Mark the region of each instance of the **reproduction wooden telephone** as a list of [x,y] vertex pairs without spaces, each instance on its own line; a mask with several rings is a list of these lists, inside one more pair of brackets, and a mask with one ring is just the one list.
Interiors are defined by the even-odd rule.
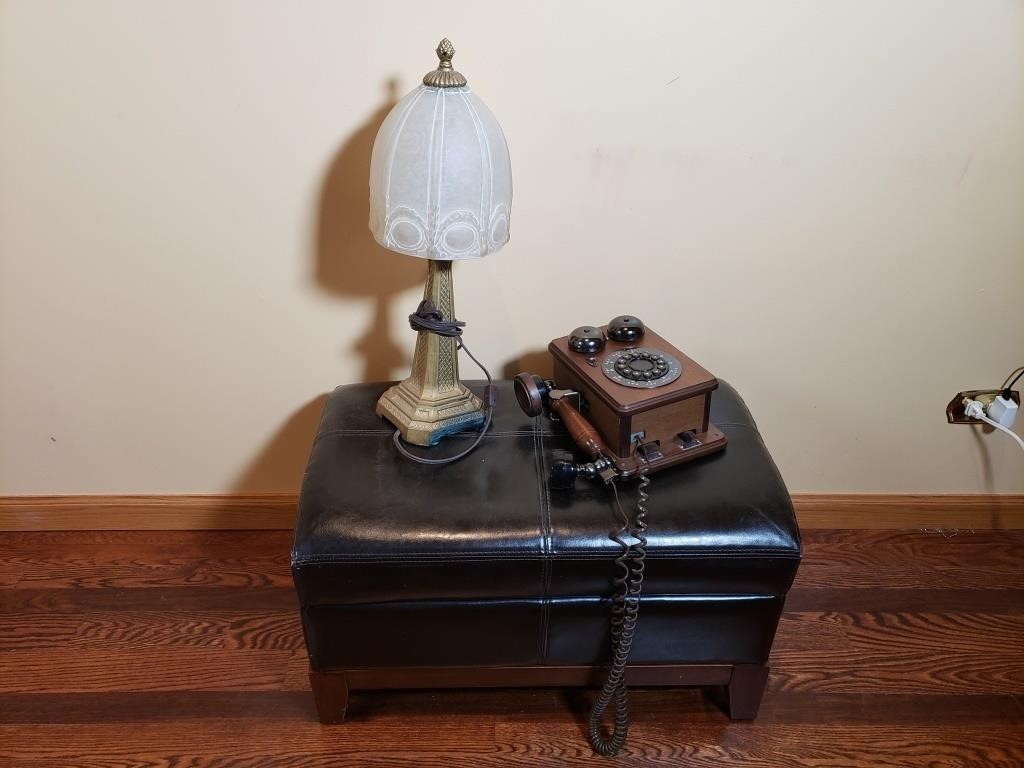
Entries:
[[[629,723],[625,671],[635,633],[643,581],[647,528],[648,474],[725,448],[726,436],[709,421],[711,395],[719,383],[709,372],[652,331],[648,331],[636,316],[620,315],[604,327],[582,326],[548,344],[554,359],[554,381],[523,372],[514,377],[515,396],[524,412],[535,417],[545,410],[564,423],[575,443],[590,461],[578,465],[569,451],[557,451],[551,456],[549,486],[555,490],[572,488],[576,477],[601,478],[610,492],[619,523],[609,537],[622,548],[615,562],[611,608],[612,661],[600,693],[591,710],[587,735],[596,753],[615,756],[625,744]],[[636,513],[631,520],[619,501],[618,481],[635,477],[639,480]],[[614,703],[615,716],[611,734],[607,737],[602,726],[603,713]]]
[[652,472],[723,449],[727,437],[709,421],[711,397],[719,382],[709,372],[643,324],[636,316],[620,315],[603,327],[581,326],[570,334],[553,340],[548,347],[554,359],[554,380],[546,380],[534,374],[521,373],[513,380],[517,399],[526,414],[537,416],[547,407],[551,416],[563,422],[576,444],[592,463],[569,469],[562,460],[553,462],[553,480],[567,485],[576,474],[630,478],[639,471]]

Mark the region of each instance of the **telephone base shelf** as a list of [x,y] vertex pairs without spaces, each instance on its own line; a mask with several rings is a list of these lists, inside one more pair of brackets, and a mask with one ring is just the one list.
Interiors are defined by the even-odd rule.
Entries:
[[[673,443],[667,446],[660,446],[660,450],[646,463],[645,469],[650,473],[696,459],[724,448],[727,442],[726,436],[714,424],[710,424],[707,431],[694,434],[693,438],[700,443],[690,448],[684,448],[681,444]],[[622,478],[628,479],[637,474],[640,465],[633,454],[624,457],[612,454],[610,458]]]

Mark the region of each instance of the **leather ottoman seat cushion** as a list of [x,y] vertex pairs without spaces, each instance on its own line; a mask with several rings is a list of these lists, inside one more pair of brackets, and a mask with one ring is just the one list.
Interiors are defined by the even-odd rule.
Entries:
[[[552,491],[547,484],[549,454],[556,448],[572,448],[559,424],[525,416],[517,407],[510,382],[499,382],[499,397],[492,428],[475,451],[459,462],[441,467],[415,464],[396,455],[390,425],[374,415],[374,404],[387,383],[340,386],[326,404],[302,487],[293,554],[293,570],[304,614],[315,607],[350,606],[437,601],[571,602],[608,594],[618,546],[607,537],[617,524],[609,495],[601,483],[579,480],[574,491]],[[775,615],[794,577],[800,557],[799,535],[788,493],[745,405],[732,387],[722,382],[712,399],[711,419],[730,439],[725,451],[652,475],[644,596],[748,596],[776,598]],[[474,433],[449,438],[430,455],[456,453],[474,438]],[[631,512],[636,484],[621,483],[623,505]]]

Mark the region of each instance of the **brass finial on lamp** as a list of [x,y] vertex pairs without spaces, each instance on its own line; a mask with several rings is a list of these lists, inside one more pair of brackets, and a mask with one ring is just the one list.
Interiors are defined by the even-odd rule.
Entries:
[[[422,84],[399,101],[380,126],[372,151],[370,173],[370,228],[377,242],[390,250],[430,260],[423,298],[449,321],[455,320],[451,261],[483,257],[500,249],[508,240],[512,188],[510,163],[506,141],[496,118],[468,86],[464,76],[452,68],[453,47],[446,38],[437,47],[439,66],[424,76]],[[481,426],[486,419],[481,400],[459,381],[457,338],[419,329],[411,375],[385,392],[377,403],[376,412],[396,425],[404,441],[423,446],[434,445],[446,435]]]

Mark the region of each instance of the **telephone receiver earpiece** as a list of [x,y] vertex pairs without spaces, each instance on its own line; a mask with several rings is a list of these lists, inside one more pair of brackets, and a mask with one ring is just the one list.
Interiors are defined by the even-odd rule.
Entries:
[[553,383],[545,380],[537,374],[519,373],[513,378],[513,385],[515,396],[519,405],[526,415],[533,417],[540,416],[548,402]]
[[579,411],[580,394],[572,390],[555,388],[554,382],[545,380],[536,374],[520,373],[514,377],[513,384],[517,400],[523,411],[530,416],[538,416],[547,408],[563,422],[577,446],[591,461],[607,460],[610,452],[598,432]]

